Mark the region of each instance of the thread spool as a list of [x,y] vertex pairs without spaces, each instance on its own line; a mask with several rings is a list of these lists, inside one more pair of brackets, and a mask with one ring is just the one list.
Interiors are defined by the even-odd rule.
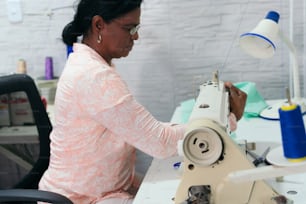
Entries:
[[45,78],[46,80],[50,80],[54,78],[53,73],[53,61],[52,57],[46,57],[45,62]]
[[282,138],[283,152],[288,161],[293,162],[300,162],[306,160],[306,142],[305,129],[303,119],[301,112],[300,106],[295,104],[291,104],[286,106],[282,106],[279,110],[281,130]]
[[68,59],[69,55],[69,54],[73,52],[73,46],[67,46],[66,48],[67,56]]
[[26,74],[27,73],[27,69],[25,60],[21,59],[19,60],[18,60],[16,73],[22,74]]

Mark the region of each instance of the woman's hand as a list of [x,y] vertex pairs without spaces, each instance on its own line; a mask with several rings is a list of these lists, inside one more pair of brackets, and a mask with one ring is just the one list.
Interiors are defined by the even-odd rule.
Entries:
[[224,84],[227,89],[228,89],[229,93],[230,110],[236,117],[237,121],[240,120],[243,115],[247,97],[247,94],[236,87],[230,82],[225,82]]

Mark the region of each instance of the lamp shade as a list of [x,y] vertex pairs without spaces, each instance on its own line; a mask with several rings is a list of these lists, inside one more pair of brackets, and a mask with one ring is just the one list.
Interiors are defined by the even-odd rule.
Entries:
[[265,19],[261,20],[255,28],[250,32],[242,34],[239,41],[240,46],[245,52],[254,57],[263,59],[265,58],[269,58],[273,56],[276,48],[274,43],[278,36],[279,32],[278,19],[279,21],[279,15],[276,11],[271,11],[266,15]]

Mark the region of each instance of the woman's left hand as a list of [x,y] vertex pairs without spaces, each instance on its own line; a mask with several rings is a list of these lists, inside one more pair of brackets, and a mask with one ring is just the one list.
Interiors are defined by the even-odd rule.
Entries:
[[227,89],[228,89],[229,93],[230,110],[236,117],[237,121],[240,120],[243,115],[245,106],[246,105],[247,95],[247,94],[236,87],[230,82],[225,82],[224,84]]

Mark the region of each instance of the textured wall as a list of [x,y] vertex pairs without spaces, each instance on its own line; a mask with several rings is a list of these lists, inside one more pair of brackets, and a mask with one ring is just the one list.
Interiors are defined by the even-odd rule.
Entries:
[[[258,88],[265,98],[270,99],[284,97],[284,90],[288,85],[288,52],[283,43],[279,42],[279,49],[274,58],[263,60],[253,59],[242,52],[238,46],[238,39],[239,35],[250,30],[265,16],[267,11],[275,9],[281,13],[281,27],[288,36],[288,1],[242,1],[232,0],[228,1],[170,0],[166,1],[150,0],[143,4],[142,27],[140,33],[141,38],[128,60],[120,60],[119,67],[123,75],[129,82],[137,97],[158,117],[162,119],[168,119],[174,108],[181,101],[194,96],[195,87],[200,81],[200,77],[204,80],[210,79],[213,70],[219,70],[221,79],[232,81],[253,81],[257,83]],[[296,23],[298,42],[302,42],[301,37],[303,35],[301,27],[301,20],[297,19]],[[302,15],[300,0],[295,10]],[[301,46],[299,50],[303,51]]]

